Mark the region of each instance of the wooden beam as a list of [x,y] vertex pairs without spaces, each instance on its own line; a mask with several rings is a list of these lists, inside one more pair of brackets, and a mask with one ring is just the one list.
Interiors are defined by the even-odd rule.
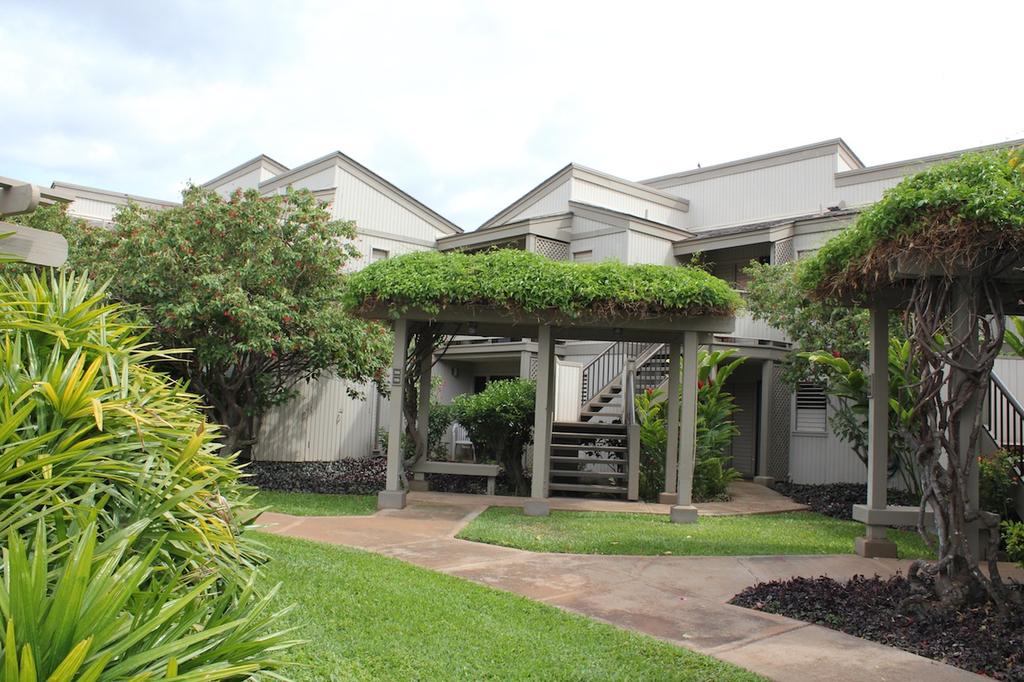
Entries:
[[39,187],[33,184],[11,181],[0,184],[0,215],[14,215],[28,213],[34,210],[39,205],[41,197]]
[[404,509],[406,494],[401,482],[402,472],[402,462],[401,441],[403,421],[402,396],[406,371],[406,355],[409,338],[409,328],[408,321],[402,318],[394,322],[394,343],[390,382],[391,391],[388,424],[388,439],[385,490],[378,494],[378,507],[382,509]]
[[16,258],[30,264],[57,267],[62,266],[66,262],[68,248],[66,239],[58,233],[41,230],[5,222],[0,222],[0,235],[8,235],[0,240],[0,254]]
[[669,365],[666,428],[667,432],[665,474],[665,502],[672,503],[671,497],[677,492],[677,475],[679,444],[680,410],[681,347],[679,342],[674,342],[669,345]]

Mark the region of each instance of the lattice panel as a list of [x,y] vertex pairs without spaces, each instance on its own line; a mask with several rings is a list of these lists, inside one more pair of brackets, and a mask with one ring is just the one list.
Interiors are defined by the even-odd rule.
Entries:
[[553,260],[569,260],[570,254],[568,243],[539,237],[535,239],[536,247],[536,252]]
[[538,372],[538,359],[535,354],[531,355],[529,363],[529,379],[536,381]]
[[782,379],[783,370],[779,363],[774,364],[772,378],[773,391],[770,397],[768,445],[768,474],[778,480],[785,480],[788,476],[791,429],[791,392],[789,386]]
[[795,260],[796,256],[792,239],[786,239],[773,243],[774,253],[773,264],[783,264]]

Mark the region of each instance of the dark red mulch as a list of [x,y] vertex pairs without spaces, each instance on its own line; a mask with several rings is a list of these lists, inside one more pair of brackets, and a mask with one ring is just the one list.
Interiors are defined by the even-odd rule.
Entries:
[[[852,519],[852,505],[867,503],[867,484],[847,483],[825,484],[819,485],[797,484],[786,482],[777,482],[774,486],[775,490],[799,503],[808,505],[811,510],[834,518],[846,520]],[[911,494],[902,490],[890,489],[887,494],[887,500],[889,505],[905,505],[916,506],[920,501]]]
[[903,575],[885,579],[856,576],[845,584],[828,578],[798,578],[757,584],[744,590],[731,600],[731,604],[781,615],[824,626],[1001,680],[1024,680],[1024,610],[1011,608],[1011,614],[1006,619],[988,605],[961,612],[931,608],[924,614],[901,612],[900,605],[911,592],[909,583]]

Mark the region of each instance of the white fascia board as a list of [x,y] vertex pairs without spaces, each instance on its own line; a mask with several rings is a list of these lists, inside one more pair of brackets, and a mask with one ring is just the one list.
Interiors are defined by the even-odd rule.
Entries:
[[857,166],[864,165],[840,137],[829,140],[714,165],[656,177],[641,181],[641,184],[659,188],[671,187],[709,179],[771,167],[808,159],[837,154],[842,150],[845,159]]
[[673,246],[673,252],[676,256],[692,254],[696,253],[778,241],[793,236],[793,223],[753,231],[723,236],[718,238],[698,239],[689,239],[676,242]]
[[201,186],[207,188],[217,185],[224,184],[260,168],[267,168],[272,171],[276,175],[287,172],[289,168],[265,155],[261,154],[201,184]]
[[[672,241],[695,236],[692,232],[630,214],[599,206],[580,202],[570,201],[569,205],[573,213],[606,223],[611,220],[616,222],[609,227],[618,227],[624,230],[628,229]],[[586,232],[576,233],[574,230],[574,236],[584,237],[590,234]]]
[[846,171],[835,173],[835,187],[841,187],[875,181],[902,177],[910,175],[942,162],[954,160],[966,154],[1015,147],[1024,145],[1024,138],[1011,141],[987,145],[938,154]]
[[161,208],[179,207],[181,203],[171,201],[112,191],[99,188],[89,187],[60,181],[56,181],[51,184],[51,189],[69,193],[75,198],[89,199],[122,205],[130,202],[146,206]]
[[573,164],[570,163],[559,170],[486,221],[476,231],[488,229],[500,224],[508,217],[518,212],[529,204],[543,197],[565,182],[569,181],[572,172]]
[[462,233],[463,229],[371,170],[339,151],[335,151],[260,183],[260,192],[267,193],[284,187],[295,181],[331,167],[340,168],[349,173],[393,201],[415,214],[441,232],[449,235]]
[[505,241],[510,239],[532,235],[558,241],[566,241],[565,230],[571,228],[572,213],[563,213],[549,216],[534,217],[508,224],[440,238],[437,242],[437,248],[442,251],[485,245],[492,242]]
[[653,187],[616,177],[606,173],[582,166],[571,164],[572,176],[602,186],[608,189],[683,212],[688,212],[690,204],[688,200]]

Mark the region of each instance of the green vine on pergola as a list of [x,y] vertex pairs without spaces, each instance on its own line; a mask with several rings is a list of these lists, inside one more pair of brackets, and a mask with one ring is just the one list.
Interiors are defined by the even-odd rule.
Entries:
[[[923,493],[918,525],[926,541],[925,508],[932,510],[936,522],[937,561],[915,563],[908,574],[918,590],[911,603],[925,603],[930,592],[946,604],[964,605],[988,598],[1004,610],[1016,594],[1007,590],[1000,579],[997,561],[999,531],[998,518],[977,508],[971,481],[977,467],[976,457],[984,425],[982,408],[995,359],[1003,346],[1006,314],[1020,308],[1024,285],[1021,269],[1024,240],[1024,172],[1014,151],[972,154],[911,176],[886,192],[882,200],[862,213],[855,224],[832,239],[798,268],[798,279],[805,289],[820,299],[867,306],[893,300],[905,308],[916,375],[913,428],[904,435],[913,451]],[[989,530],[988,571],[983,573],[967,536],[978,523]]]
[[[732,316],[742,303],[741,297],[724,281],[699,268],[656,265],[625,265],[619,262],[581,263],[552,260],[538,254],[521,250],[499,249],[476,254],[417,252],[379,261],[349,277],[344,302],[347,309],[355,315],[377,314],[383,310],[394,320],[413,309],[433,315],[452,307],[477,308],[507,313],[512,318],[559,314],[569,321],[583,317],[600,320],[644,319],[671,317]],[[418,368],[432,356],[439,357],[450,337],[438,332],[434,324],[423,325],[415,332],[406,353],[402,406],[405,417],[405,434],[414,445],[417,456],[427,451],[417,424]]]

